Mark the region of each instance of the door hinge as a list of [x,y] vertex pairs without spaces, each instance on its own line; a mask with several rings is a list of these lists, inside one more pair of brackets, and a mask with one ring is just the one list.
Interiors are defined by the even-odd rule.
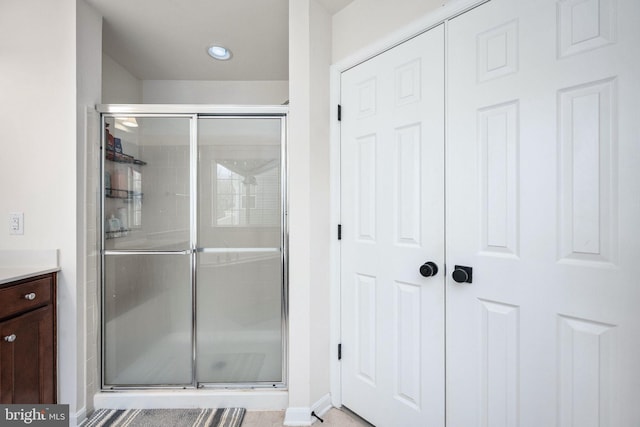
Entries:
[[342,115],[341,110],[341,106],[342,105],[338,104],[337,109],[337,117],[338,121],[341,121],[341,117]]
[[340,344],[342,343],[338,344],[338,360],[341,360],[342,358],[342,344]]
[[341,240],[342,236],[342,228],[341,224],[338,224],[337,228],[338,240]]

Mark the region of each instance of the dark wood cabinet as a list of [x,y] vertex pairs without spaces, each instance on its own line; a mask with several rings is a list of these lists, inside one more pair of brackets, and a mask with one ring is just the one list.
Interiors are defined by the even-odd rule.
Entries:
[[52,273],[32,278],[0,285],[0,404],[34,403],[56,403],[56,315],[55,311],[56,291],[56,274]]

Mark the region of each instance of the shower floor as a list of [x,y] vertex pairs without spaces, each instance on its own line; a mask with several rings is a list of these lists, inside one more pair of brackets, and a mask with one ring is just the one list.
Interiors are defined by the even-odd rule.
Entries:
[[[198,345],[197,384],[223,384],[227,387],[231,384],[244,385],[255,383],[282,383],[282,347],[279,334],[261,331],[237,334],[223,340],[209,341],[200,339]],[[173,351],[177,346],[191,348],[191,341],[182,334],[175,333],[166,335],[134,360],[114,377],[111,386],[120,386],[173,385],[171,384],[158,384],[158,378],[172,378],[176,386],[191,385],[191,366],[189,362],[176,360]]]

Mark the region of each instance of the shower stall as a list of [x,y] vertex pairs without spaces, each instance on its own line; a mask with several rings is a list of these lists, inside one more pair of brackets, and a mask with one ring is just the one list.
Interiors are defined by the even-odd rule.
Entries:
[[287,223],[286,218],[286,107],[227,107],[140,105],[100,105],[102,126],[101,161],[101,284],[101,360],[103,390],[157,389],[284,388],[286,384]]

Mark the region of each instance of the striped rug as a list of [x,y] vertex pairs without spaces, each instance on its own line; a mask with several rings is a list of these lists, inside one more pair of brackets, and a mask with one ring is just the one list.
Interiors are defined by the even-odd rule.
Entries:
[[96,410],[83,427],[160,427],[164,426],[173,427],[240,427],[245,413],[245,408],[228,408],[210,409],[132,409],[124,410],[102,409]]

